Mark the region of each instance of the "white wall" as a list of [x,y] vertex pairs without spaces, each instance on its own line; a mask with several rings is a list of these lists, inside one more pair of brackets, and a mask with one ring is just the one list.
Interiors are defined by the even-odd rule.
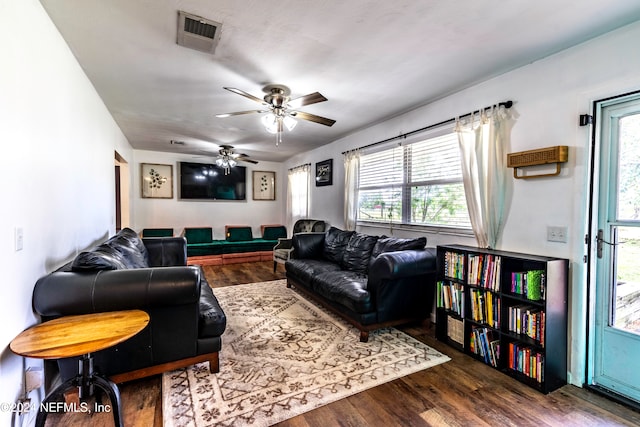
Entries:
[[[138,232],[145,228],[173,228],[175,234],[180,234],[185,227],[213,226],[214,239],[224,239],[224,225],[248,225],[252,227],[254,237],[261,236],[260,224],[285,224],[284,209],[286,202],[286,171],[281,163],[267,162],[261,161],[257,164],[244,163],[247,169],[247,191],[246,201],[200,201],[179,199],[179,167],[178,162],[183,161],[199,163],[213,163],[214,159],[210,156],[178,155],[171,153],[137,150],[133,152],[135,162],[132,166],[134,178],[132,185],[133,197],[133,208],[136,214],[136,219],[133,225]],[[173,166],[173,199],[141,198],[140,177],[141,163],[169,164]],[[276,175],[276,201],[252,200],[252,171],[274,171]]]
[[[118,151],[124,158],[131,158],[132,150],[58,32],[37,0],[0,0],[0,33],[2,60],[0,75],[0,122],[3,139],[2,147],[4,163],[0,171],[3,206],[0,224],[0,258],[2,262],[2,295],[0,302],[0,403],[13,403],[20,393],[22,380],[22,358],[15,355],[8,348],[10,341],[24,329],[36,322],[31,303],[32,290],[37,279],[69,260],[78,252],[114,231],[114,150]],[[24,231],[24,246],[22,251],[14,251],[14,230],[19,227]],[[0,425],[10,425],[11,414],[3,410],[0,414]],[[40,361],[28,360],[29,365],[39,366]]]
[[[564,165],[561,176],[534,180],[510,180],[511,202],[506,208],[508,212],[505,228],[498,249],[570,258],[570,322],[569,381],[577,385],[584,381],[586,310],[584,241],[587,205],[590,127],[578,127],[578,115],[591,112],[593,100],[640,89],[640,51],[636,48],[640,36],[640,23],[636,23],[560,53],[472,87],[387,121],[348,136],[329,145],[290,159],[286,167],[333,158],[336,166],[333,187],[314,188],[311,216],[328,219],[338,227],[342,227],[343,181],[342,151],[362,146],[451,118],[494,103],[510,99],[515,102],[514,110],[519,116],[513,129],[510,152],[514,152],[564,144],[570,147],[568,164]],[[549,225],[568,226],[569,240],[567,244],[546,242],[546,229]],[[428,235],[429,246],[454,242],[475,244],[475,239],[445,235]],[[388,230],[363,229],[381,234]],[[407,235],[406,230],[397,234]]]

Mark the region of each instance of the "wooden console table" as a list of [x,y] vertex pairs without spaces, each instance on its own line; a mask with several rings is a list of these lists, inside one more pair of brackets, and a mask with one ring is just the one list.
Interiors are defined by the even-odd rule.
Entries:
[[[27,357],[46,359],[55,359],[82,356],[79,362],[79,371],[77,376],[66,381],[51,392],[42,403],[44,407],[70,389],[77,386],[81,398],[92,395],[94,386],[101,388],[111,400],[113,416],[116,426],[122,426],[120,397],[118,388],[112,381],[94,372],[92,353],[114,346],[132,337],[144,329],[149,321],[149,315],[142,310],[126,310],[63,317],[36,325],[22,332],[10,343],[10,348],[14,353]],[[36,421],[36,426],[44,426],[47,415],[47,411],[39,411]]]

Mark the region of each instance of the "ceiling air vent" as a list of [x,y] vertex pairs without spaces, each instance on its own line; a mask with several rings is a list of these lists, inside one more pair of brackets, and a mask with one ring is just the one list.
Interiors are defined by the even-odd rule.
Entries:
[[185,47],[213,54],[220,37],[221,24],[204,18],[181,11],[178,11],[178,19],[177,44]]

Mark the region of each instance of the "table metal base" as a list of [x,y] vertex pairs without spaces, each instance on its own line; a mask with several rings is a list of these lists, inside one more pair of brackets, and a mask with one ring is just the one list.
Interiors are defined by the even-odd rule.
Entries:
[[85,354],[79,361],[79,370],[78,375],[64,382],[50,393],[43,401],[35,423],[36,427],[44,427],[46,419],[51,402],[57,402],[61,396],[64,400],[64,392],[68,391],[74,388],[78,388],[80,399],[94,395],[94,387],[97,387],[106,393],[111,402],[111,411],[113,415],[116,427],[123,427],[121,415],[121,403],[119,390],[116,384],[108,379],[96,373],[93,367],[93,358],[91,354]]

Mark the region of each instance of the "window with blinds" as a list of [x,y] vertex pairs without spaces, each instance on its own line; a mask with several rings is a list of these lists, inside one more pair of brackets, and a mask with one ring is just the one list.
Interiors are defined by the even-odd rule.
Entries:
[[359,205],[358,220],[366,222],[380,222],[471,229],[463,186],[457,137],[455,133],[451,133],[414,143],[396,146],[361,156],[360,164]]

